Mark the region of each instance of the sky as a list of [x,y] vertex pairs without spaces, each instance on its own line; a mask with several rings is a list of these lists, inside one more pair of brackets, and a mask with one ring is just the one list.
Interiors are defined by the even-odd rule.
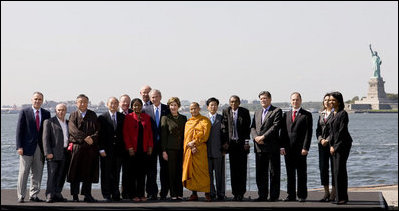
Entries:
[[13,2],[1,1],[1,105],[29,104],[34,91],[43,92],[45,100],[63,101],[74,100],[81,92],[88,96],[93,105],[112,97],[127,94],[132,98],[139,97],[140,88],[147,84],[162,92],[162,102],[166,103],[170,97],[177,96],[182,100],[199,101],[215,97],[225,104],[231,95],[237,95],[242,99],[253,100],[258,99],[258,92],[265,90],[271,93],[273,102],[288,102],[291,93],[297,91],[301,93],[303,101],[321,101],[325,92],[340,91],[346,100],[367,95],[369,79],[373,74],[369,43],[382,59],[381,72],[387,93],[398,93],[398,2],[244,2],[79,2]]

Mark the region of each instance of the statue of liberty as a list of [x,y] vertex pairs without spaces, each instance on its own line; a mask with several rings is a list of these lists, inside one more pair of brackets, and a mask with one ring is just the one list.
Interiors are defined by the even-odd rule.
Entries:
[[372,56],[372,61],[373,63],[372,67],[374,72],[373,76],[376,78],[381,78],[380,71],[380,66],[382,63],[382,61],[381,61],[379,56],[378,55],[377,51],[373,51],[371,47],[371,44],[369,44],[369,46]]

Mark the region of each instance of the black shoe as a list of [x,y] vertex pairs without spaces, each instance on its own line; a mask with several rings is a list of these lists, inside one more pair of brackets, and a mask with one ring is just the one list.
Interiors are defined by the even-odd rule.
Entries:
[[340,200],[342,201],[339,201],[335,204],[339,205],[343,205],[347,203],[349,201],[345,200]]
[[158,200],[156,195],[150,195],[146,198],[148,198],[148,200]]
[[79,202],[79,198],[77,194],[73,195],[73,202]]
[[105,197],[104,200],[104,202],[112,202],[111,198],[109,197]]
[[162,196],[161,195],[160,200],[166,200],[167,199],[166,196]]
[[306,202],[306,199],[304,198],[299,198],[299,200],[297,201],[302,202]]
[[279,200],[278,198],[270,198],[269,201],[271,202],[275,202]]
[[240,196],[237,196],[237,201],[242,201],[243,200],[243,196],[242,195],[238,195]]
[[35,202],[43,202],[43,200],[42,200],[36,196],[37,197],[32,197],[31,196],[30,201]]
[[54,201],[54,199],[52,198],[48,198],[47,200],[46,198],[46,203],[53,203]]
[[225,200],[225,196],[218,196],[216,200],[219,201],[224,201]]
[[96,198],[95,200],[91,195],[85,195],[84,200],[84,202],[97,202]]
[[115,201],[120,201],[121,200],[120,197],[112,197],[112,200]]
[[24,203],[24,198],[20,198],[16,201],[19,203]]
[[238,201],[238,196],[234,196],[232,200],[233,201]]
[[258,202],[263,202],[267,201],[267,198],[265,197],[258,197],[258,198],[253,200],[253,201]]
[[287,197],[282,201],[286,202],[291,201],[296,201],[296,199],[294,198]]

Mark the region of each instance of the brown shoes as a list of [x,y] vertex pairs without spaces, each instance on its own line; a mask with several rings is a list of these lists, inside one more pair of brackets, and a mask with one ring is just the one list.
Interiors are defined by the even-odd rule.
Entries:
[[198,201],[198,195],[194,195],[192,194],[188,200],[189,201]]

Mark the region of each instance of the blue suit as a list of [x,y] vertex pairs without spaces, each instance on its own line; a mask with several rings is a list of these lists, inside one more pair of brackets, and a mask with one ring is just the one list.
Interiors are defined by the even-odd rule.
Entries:
[[51,118],[50,112],[40,107],[41,113],[41,118],[40,129],[41,130],[37,131],[35,117],[32,107],[28,107],[20,111],[17,127],[16,134],[16,149],[23,148],[23,155],[33,156],[35,151],[38,144],[43,155],[43,142],[42,142],[43,124],[44,120]]

